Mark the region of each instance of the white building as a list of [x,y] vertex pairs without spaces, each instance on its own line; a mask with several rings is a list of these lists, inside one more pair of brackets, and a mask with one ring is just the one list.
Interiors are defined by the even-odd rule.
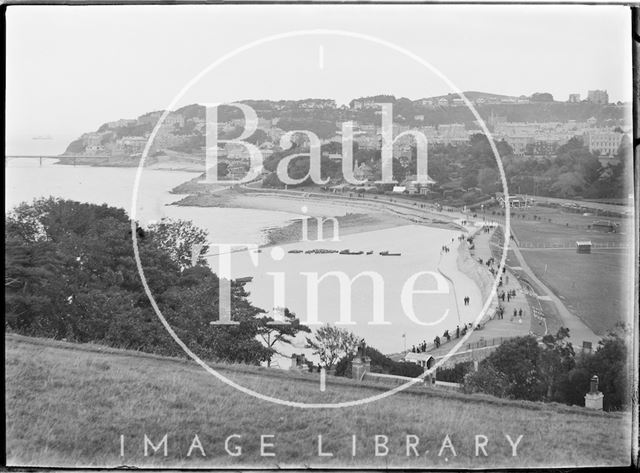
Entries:
[[594,129],[586,132],[584,136],[584,141],[590,152],[597,153],[602,156],[612,156],[616,154],[625,135],[619,132],[608,130],[598,129]]

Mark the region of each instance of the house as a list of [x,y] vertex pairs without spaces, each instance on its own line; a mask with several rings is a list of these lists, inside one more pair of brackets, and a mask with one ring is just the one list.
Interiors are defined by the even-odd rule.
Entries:
[[178,113],[170,113],[165,119],[163,123],[163,125],[170,126],[172,127],[177,125],[181,128],[184,127],[185,120],[183,115]]

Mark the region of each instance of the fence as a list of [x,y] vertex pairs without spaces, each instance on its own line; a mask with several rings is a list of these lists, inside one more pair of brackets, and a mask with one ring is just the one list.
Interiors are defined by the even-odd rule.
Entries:
[[472,350],[482,348],[500,345],[502,343],[507,340],[512,339],[517,337],[497,337],[489,339],[481,339],[478,341],[473,343],[469,343],[462,347],[460,351]]
[[[576,240],[562,240],[560,241],[557,240],[553,241],[520,241],[518,246],[522,249],[576,249]],[[612,241],[592,241],[592,249],[632,249],[632,244],[628,242]]]

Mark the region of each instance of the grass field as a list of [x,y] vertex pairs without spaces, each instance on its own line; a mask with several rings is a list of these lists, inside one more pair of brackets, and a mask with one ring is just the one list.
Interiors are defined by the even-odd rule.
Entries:
[[[573,246],[577,240],[589,240],[596,244],[610,243],[614,245],[628,244],[634,236],[631,219],[602,218],[594,215],[587,216],[562,209],[536,206],[525,210],[512,209],[512,229],[519,242],[522,253],[531,269],[559,297],[565,302],[567,307],[598,335],[605,335],[618,321],[629,323],[631,314],[628,304],[632,302],[632,269],[633,249],[593,249],[591,254],[578,254]],[[609,220],[620,224],[619,233],[606,233],[587,228],[596,220]],[[526,248],[527,243],[538,245],[568,245],[567,249],[541,248]],[[534,220],[532,215],[537,215],[540,219]]]
[[[202,369],[186,361],[110,349],[6,335],[6,452],[8,465],[107,466],[244,467],[431,467],[464,468],[601,465],[629,464],[629,413],[604,413],[577,407],[514,401],[420,388],[373,403],[350,408],[311,410],[272,404],[241,393],[206,374]],[[307,402],[332,402],[379,394],[383,387],[330,378],[324,393],[320,391],[317,377],[270,371],[260,367],[215,366],[235,381],[266,394]],[[144,434],[156,444],[167,434],[168,455],[143,456]],[[374,435],[388,435],[388,456],[375,456]],[[417,435],[419,457],[407,456],[406,435]],[[475,435],[487,436],[487,457],[475,455]],[[264,442],[276,444],[264,452],[276,452],[274,457],[260,456],[260,435],[275,435]],[[230,451],[241,445],[242,455],[234,457],[224,451],[225,439],[234,434],[242,436],[231,438]],[[197,449],[187,456],[189,447],[197,433],[206,457]],[[318,456],[318,434],[323,436],[323,452],[332,452],[334,457]],[[505,433],[515,441],[522,434],[515,458]],[[456,454],[448,446],[438,455],[448,434]],[[352,435],[356,435],[356,457],[352,457]],[[124,457],[120,456],[120,436],[124,434]]]

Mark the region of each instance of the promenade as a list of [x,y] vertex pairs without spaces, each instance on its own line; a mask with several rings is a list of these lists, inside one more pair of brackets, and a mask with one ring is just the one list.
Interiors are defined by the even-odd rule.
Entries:
[[[494,317],[491,307],[480,328],[475,329],[457,352],[463,357],[468,350],[484,350],[488,347],[497,346],[503,341],[510,338],[527,335],[531,333],[537,336],[545,335],[541,331],[542,326],[537,317],[533,317],[525,294],[525,290],[511,271],[507,269],[503,276],[503,285],[498,288],[498,292],[516,290],[516,296],[507,301],[506,296],[504,302],[499,301],[504,309],[504,317],[501,319]],[[474,260],[482,259],[483,263],[492,257],[489,241],[493,233],[486,233],[481,230],[474,236],[474,249],[469,250]],[[459,340],[455,338],[455,330],[451,341],[443,343],[439,348],[431,347],[428,353],[437,359],[447,354]],[[513,316],[514,309],[518,311],[522,309],[522,318]],[[488,268],[484,266],[488,275],[492,276]]]

